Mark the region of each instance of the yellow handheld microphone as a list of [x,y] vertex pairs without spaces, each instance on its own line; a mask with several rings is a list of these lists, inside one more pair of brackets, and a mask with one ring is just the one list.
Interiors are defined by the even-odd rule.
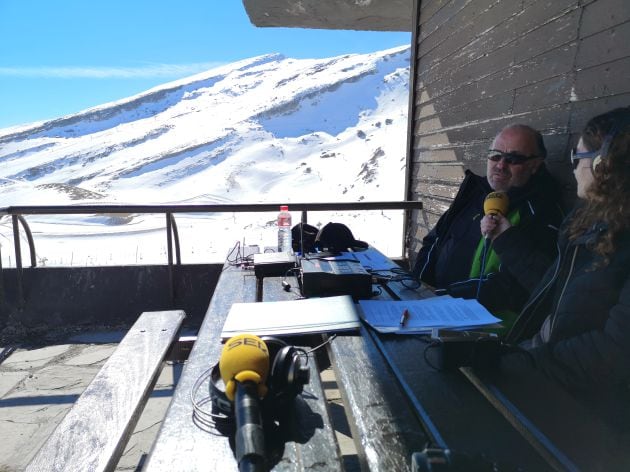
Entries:
[[267,391],[266,382],[269,371],[269,352],[267,346],[261,338],[252,334],[241,334],[228,339],[222,351],[219,363],[219,368],[222,379],[226,387],[226,396],[230,401],[234,401],[237,382],[242,382],[250,381],[256,384],[259,397],[264,397]]
[[501,214],[502,216],[506,216],[509,208],[509,198],[505,192],[490,192],[486,197],[484,201],[484,215],[492,215]]
[[267,392],[266,382],[269,371],[269,353],[266,345],[263,340],[252,334],[243,334],[232,337],[228,340],[223,348],[219,363],[219,369],[226,388],[226,397],[233,402],[236,420],[235,445],[236,458],[238,463],[239,471],[255,472],[268,470],[265,452],[264,434],[260,404],[260,400]]

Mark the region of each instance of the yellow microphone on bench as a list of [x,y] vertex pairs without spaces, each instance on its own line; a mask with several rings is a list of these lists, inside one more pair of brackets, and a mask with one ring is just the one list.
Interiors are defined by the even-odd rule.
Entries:
[[255,335],[249,334],[243,334],[232,337],[228,340],[223,348],[219,363],[219,368],[222,379],[226,387],[226,397],[233,402],[236,420],[235,447],[239,470],[252,472],[263,471],[267,470],[265,451],[264,433],[260,405],[260,400],[267,392],[266,382],[269,371],[269,351],[264,341]]
[[269,351],[264,341],[254,334],[241,334],[228,339],[222,351],[219,363],[219,369],[226,388],[226,396],[230,401],[234,401],[237,383],[250,381],[257,385],[258,397],[264,397],[267,392],[266,382],[269,371]]

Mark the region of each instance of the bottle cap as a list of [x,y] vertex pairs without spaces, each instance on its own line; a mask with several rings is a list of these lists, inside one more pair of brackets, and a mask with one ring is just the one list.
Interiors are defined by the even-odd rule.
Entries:
[[281,205],[280,207],[280,211],[288,211],[288,205]]

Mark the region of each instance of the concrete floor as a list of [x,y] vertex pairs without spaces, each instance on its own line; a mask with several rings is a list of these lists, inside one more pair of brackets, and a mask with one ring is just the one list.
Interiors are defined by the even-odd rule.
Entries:
[[[9,354],[8,346],[0,346],[0,359],[6,357],[0,365],[0,472],[22,471],[114,350],[124,335],[124,331],[106,331],[81,333],[41,347],[17,348]],[[116,469],[120,471],[133,471],[140,470],[158,431],[183,367],[182,363],[167,363],[128,443]],[[333,373],[330,368],[321,373],[346,470],[351,472],[360,471],[355,449]]]

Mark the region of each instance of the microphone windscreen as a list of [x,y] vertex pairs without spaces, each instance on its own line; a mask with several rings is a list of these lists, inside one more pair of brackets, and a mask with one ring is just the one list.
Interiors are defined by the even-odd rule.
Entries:
[[484,201],[484,215],[495,214],[500,214],[504,216],[507,215],[508,210],[509,206],[509,198],[506,193],[502,192],[492,192],[487,195]]
[[262,396],[266,393],[266,382],[269,371],[269,351],[264,341],[257,336],[250,334],[240,334],[229,339],[223,348],[219,362],[219,368],[222,379],[226,387],[226,396],[233,401],[236,387],[235,382],[244,382],[249,381],[253,382],[259,386],[259,395]]

